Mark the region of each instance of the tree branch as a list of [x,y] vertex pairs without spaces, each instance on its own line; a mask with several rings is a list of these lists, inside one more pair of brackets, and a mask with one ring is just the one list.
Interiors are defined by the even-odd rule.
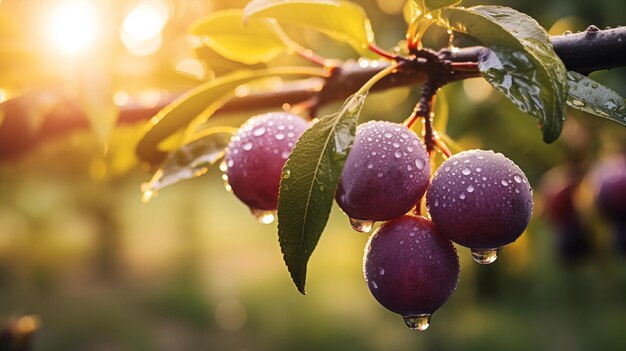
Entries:
[[[26,115],[32,111],[33,104],[41,93],[33,93],[9,100],[0,105],[4,113],[4,120],[0,126],[0,161],[17,158],[46,139],[66,135],[74,130],[88,128],[87,120],[76,101],[59,94],[52,94],[56,100],[55,108],[48,112],[43,118],[43,124],[35,129],[30,127]],[[285,88],[277,92],[252,93],[244,97],[235,97],[223,106],[216,114],[281,108],[285,103],[296,104],[317,97],[319,106],[335,101],[344,100],[378,72],[387,67],[389,63],[378,61],[365,67],[354,63],[346,63],[326,82],[317,78],[313,78],[285,84]],[[554,49],[568,69],[585,74],[593,71],[626,66],[626,26],[613,29],[599,30],[594,26],[590,26],[585,32],[551,37]],[[425,67],[415,64],[379,81],[371,90],[378,91],[397,87],[421,84],[426,80]],[[173,96],[165,96],[156,105],[148,106],[127,105],[121,108],[118,125],[131,124],[150,119],[162,108],[173,100]],[[442,58],[448,59],[452,62],[467,63],[464,67],[471,67],[487,49],[483,47],[468,47],[454,52],[444,49],[436,53]],[[455,71],[446,81],[460,80],[480,76],[477,70],[463,69]]]

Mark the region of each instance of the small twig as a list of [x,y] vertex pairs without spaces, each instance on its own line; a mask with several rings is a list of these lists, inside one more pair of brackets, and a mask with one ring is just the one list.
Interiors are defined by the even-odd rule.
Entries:
[[382,57],[392,61],[397,61],[399,57],[399,55],[394,54],[387,51],[379,47],[374,43],[373,42],[369,44],[368,48],[373,52],[377,54]]

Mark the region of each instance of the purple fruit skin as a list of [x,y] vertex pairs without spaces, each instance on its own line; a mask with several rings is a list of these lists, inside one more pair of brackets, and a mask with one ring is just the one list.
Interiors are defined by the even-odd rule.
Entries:
[[436,171],[426,197],[426,204],[432,220],[440,233],[447,238],[463,246],[475,249],[489,249],[498,248],[513,242],[523,233],[529,222],[533,206],[532,190],[526,177],[520,168],[500,153],[482,150],[471,150],[459,153],[446,160]]
[[450,241],[439,235],[431,222],[425,218],[410,215],[406,215],[387,222],[380,226],[370,238],[365,249],[364,264],[364,273],[367,284],[375,299],[387,309],[403,316],[415,316],[421,314],[431,314],[444,304],[455,289],[459,278],[460,267],[456,250]]
[[298,138],[309,126],[307,122],[298,116],[283,112],[279,113],[270,113],[252,117],[240,128],[238,132],[231,140],[226,151],[225,161],[227,166],[226,174],[230,185],[235,195],[250,208],[262,210],[273,210],[277,209],[279,186],[282,169]]
[[615,221],[626,221],[626,156],[620,155],[614,155],[606,157],[595,166],[592,174],[596,189],[596,201],[602,213],[608,217]]
[[398,217],[408,212],[422,197],[427,189],[430,176],[430,163],[424,147],[415,134],[404,126],[395,123],[380,121],[371,121],[358,126],[354,142],[350,153],[346,161],[336,193],[336,201],[345,213],[350,217],[355,219],[381,221]]

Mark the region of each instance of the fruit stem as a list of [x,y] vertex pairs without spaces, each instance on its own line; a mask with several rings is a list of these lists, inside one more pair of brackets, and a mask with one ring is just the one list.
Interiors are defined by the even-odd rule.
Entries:
[[387,67],[379,72],[371,78],[357,91],[356,95],[361,95],[367,93],[371,88],[373,86],[379,81],[390,74],[394,73],[397,69],[403,65],[405,61],[399,61]]

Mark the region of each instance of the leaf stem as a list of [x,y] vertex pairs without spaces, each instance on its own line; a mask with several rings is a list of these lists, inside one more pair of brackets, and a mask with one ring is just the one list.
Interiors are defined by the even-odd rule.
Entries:
[[394,73],[402,64],[407,61],[401,61],[399,62],[394,62],[394,64],[390,65],[376,74],[371,78],[357,91],[356,95],[361,95],[366,93],[379,81],[390,74]]
[[399,56],[395,54],[389,52],[379,47],[373,42],[369,43],[368,48],[369,49],[373,52],[386,59],[394,61],[398,61],[397,60]]

